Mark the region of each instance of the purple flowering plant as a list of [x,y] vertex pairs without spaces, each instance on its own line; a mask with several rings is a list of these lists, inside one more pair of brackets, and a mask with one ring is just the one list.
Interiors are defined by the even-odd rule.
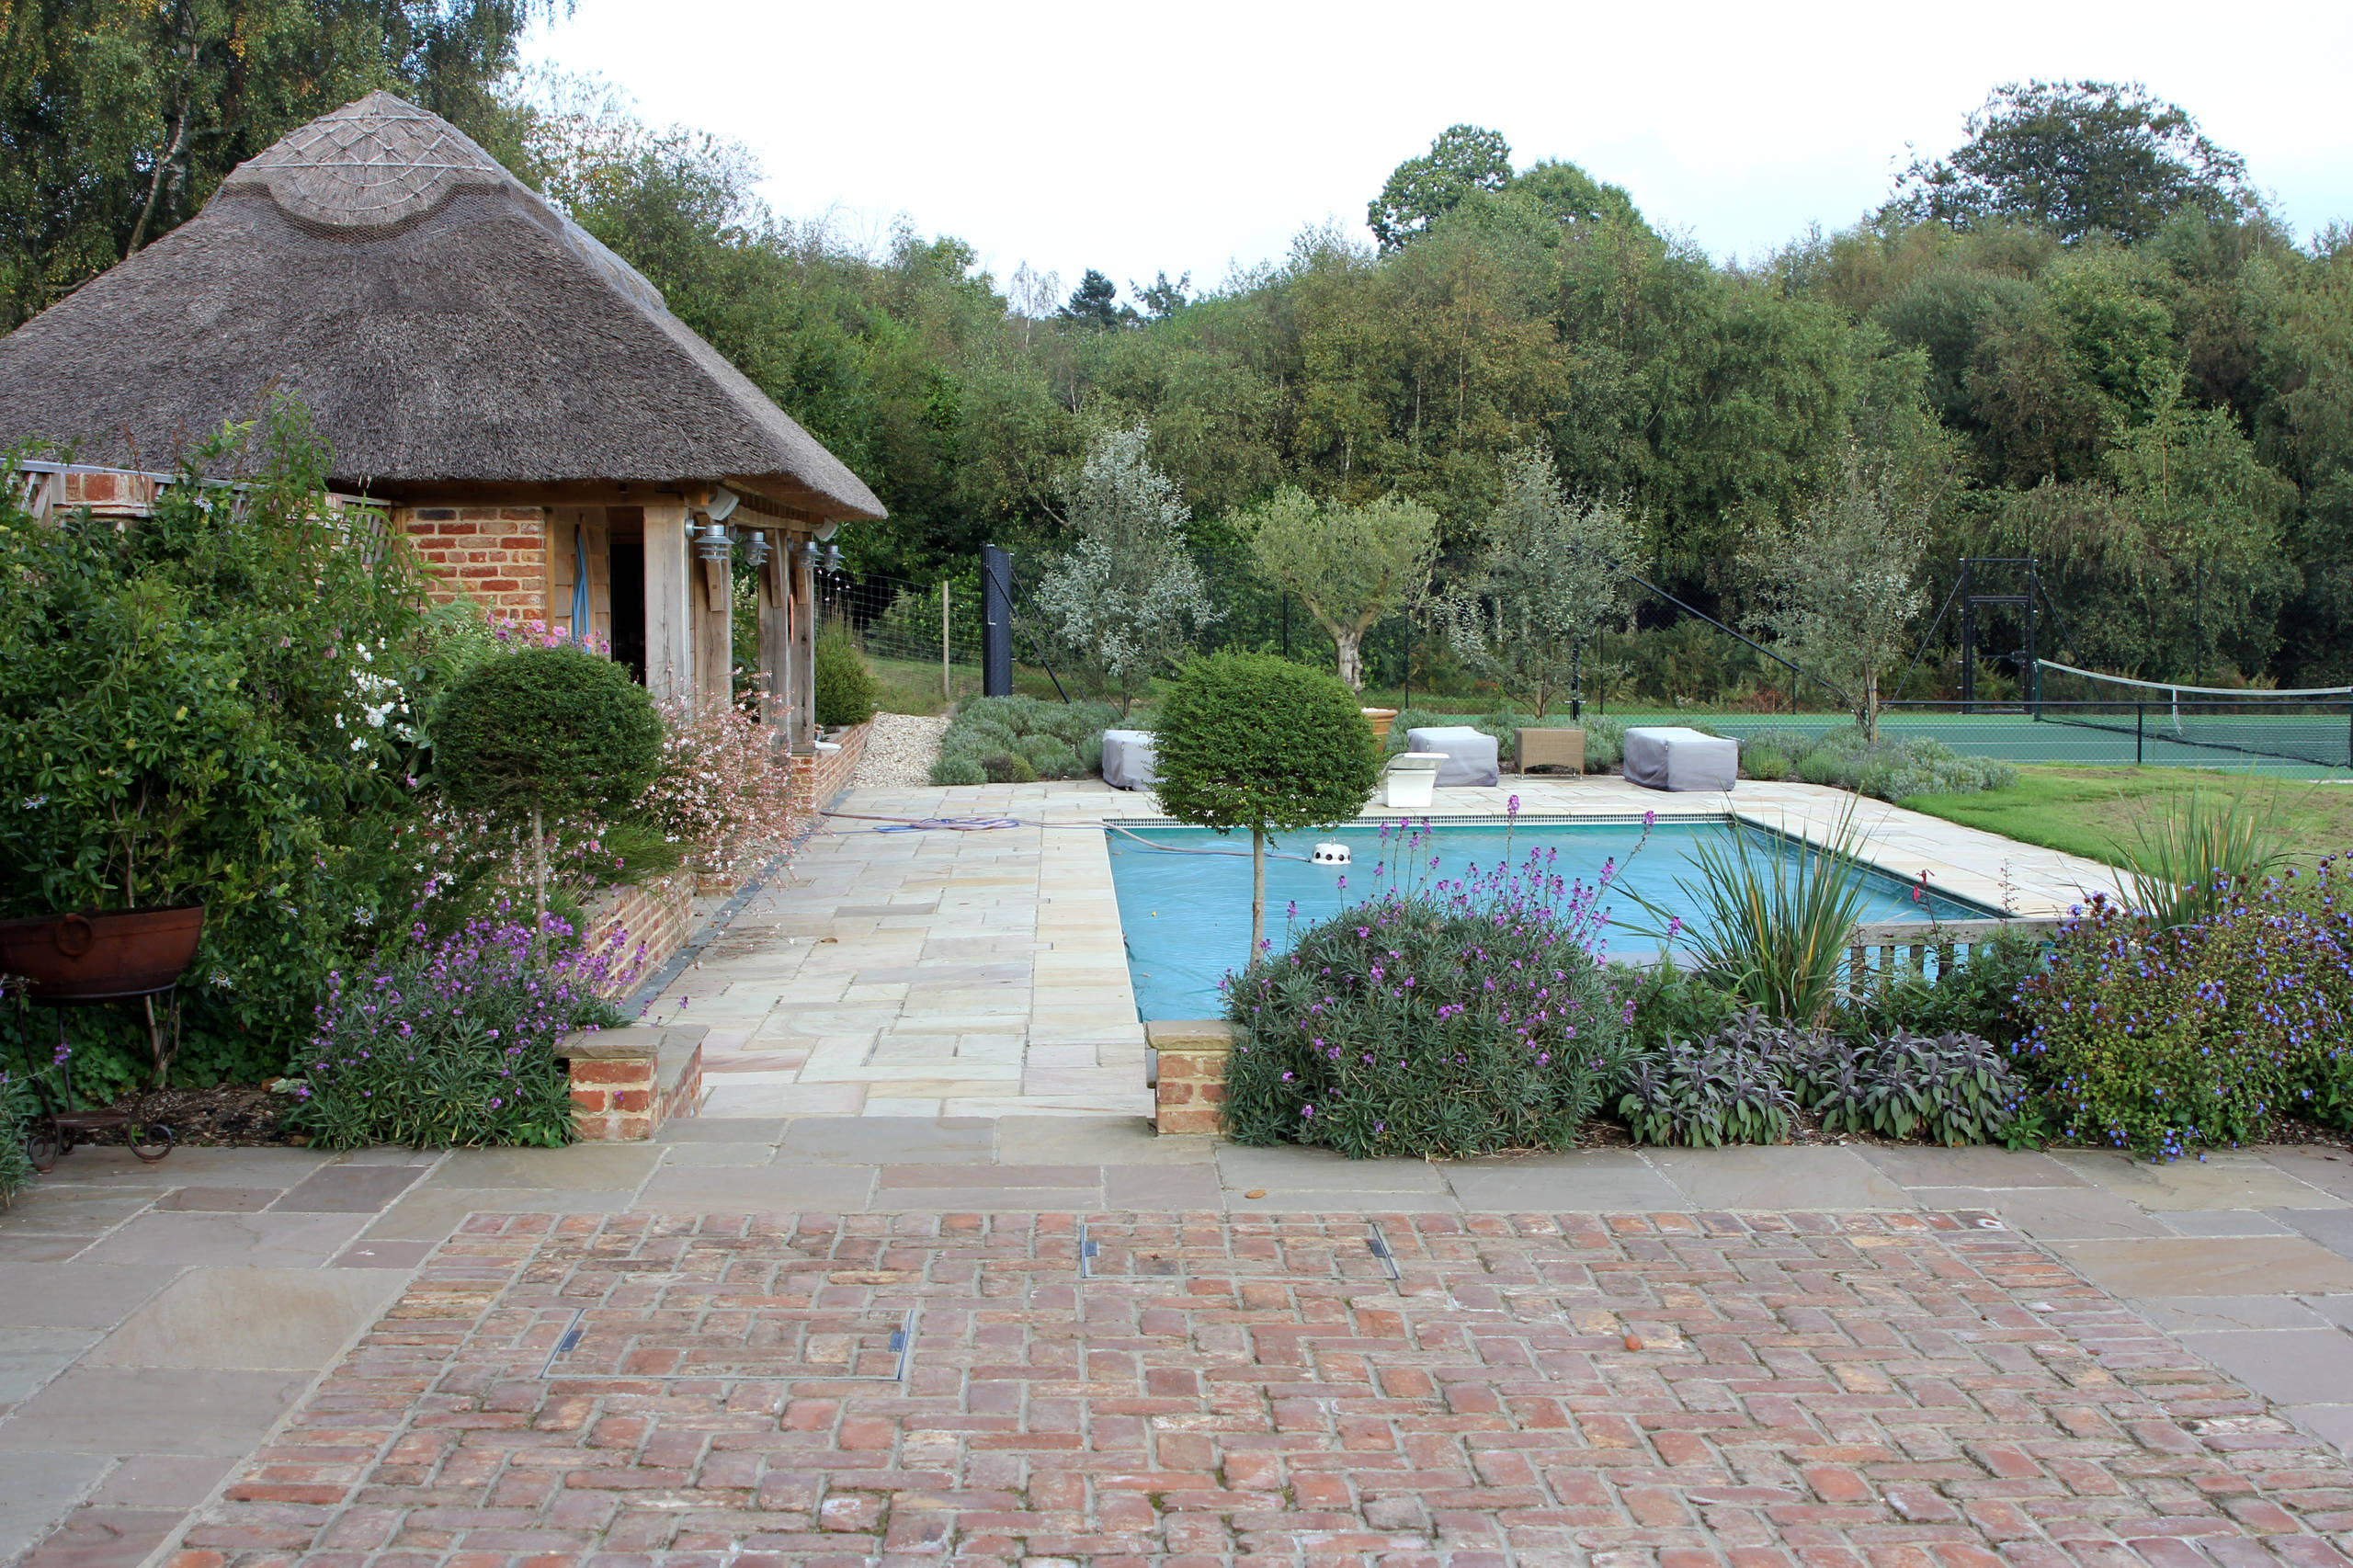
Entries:
[[2301,1115],[2353,1127],[2353,912],[2346,858],[2331,856],[2311,871],[2251,882],[2218,875],[2210,914],[2169,926],[2097,896],[2061,929],[2048,967],[2023,981],[2016,1000],[2032,1024],[2015,1048],[2019,1071],[2040,1089],[2039,1110],[2059,1138],[2168,1160],[2208,1145],[2233,1145],[2259,1138],[2278,1115]]
[[1284,949],[1261,956],[1227,985],[1228,1017],[1236,1028],[1224,1114],[1228,1134],[1243,1143],[1309,1142],[1350,1155],[1455,1155],[1572,1144],[1619,1073],[1631,1012],[1605,978],[1607,898],[1623,866],[1610,865],[1590,884],[1561,875],[1549,848],[1452,879],[1431,876],[1427,824],[1392,828],[1374,896],[1301,930]]
[[291,1090],[301,1102],[288,1119],[321,1147],[340,1149],[386,1142],[425,1147],[563,1144],[574,1137],[567,1074],[556,1055],[557,1041],[568,1030],[618,1025],[623,1017],[603,996],[626,985],[635,964],[624,933],[617,932],[594,950],[583,950],[564,919],[550,915],[540,931],[504,906],[438,939],[420,925],[406,944],[359,972],[335,972]]

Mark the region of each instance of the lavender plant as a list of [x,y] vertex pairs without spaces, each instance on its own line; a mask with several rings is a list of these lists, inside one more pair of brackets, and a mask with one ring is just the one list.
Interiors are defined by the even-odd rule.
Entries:
[[2103,898],[2096,898],[2062,929],[2048,968],[2024,980],[2018,994],[2033,1025],[2017,1048],[2018,1069],[2044,1091],[2049,1116],[2062,1138],[2170,1159],[2202,1144],[2234,1144],[2260,1135],[2271,1117],[2294,1111],[2348,1120],[2348,1028],[2353,1028],[2353,904],[2347,900],[2343,858],[2331,857],[2308,878],[2292,873],[2255,885],[2218,877],[2211,913],[2163,929]]
[[417,926],[407,948],[368,973],[334,975],[294,1092],[300,1103],[289,1119],[321,1147],[341,1149],[383,1142],[416,1146],[559,1145],[572,1141],[568,1080],[554,1053],[558,1037],[574,1028],[617,1025],[622,1017],[599,994],[626,981],[615,972],[624,940],[620,935],[594,952],[571,946],[572,927],[550,915],[538,934],[546,943],[540,951],[531,925],[502,915],[472,921],[438,942]]
[[1450,880],[1428,880],[1425,829],[1409,829],[1383,858],[1387,883],[1374,897],[1304,930],[1285,953],[1261,956],[1229,984],[1228,1016],[1236,1028],[1224,1113],[1228,1134],[1243,1144],[1303,1143],[1333,1148],[1351,1157],[1464,1155],[1517,1148],[1563,1148],[1574,1142],[1619,1070],[1631,1006],[1615,995],[1602,974],[1607,894],[1620,868],[1608,865],[1591,886],[1559,875],[1549,849]]

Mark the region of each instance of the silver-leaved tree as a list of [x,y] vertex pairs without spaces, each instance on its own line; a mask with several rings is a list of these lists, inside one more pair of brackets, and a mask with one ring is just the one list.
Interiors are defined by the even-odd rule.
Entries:
[[1622,506],[1613,501],[1572,496],[1563,490],[1548,454],[1524,449],[1505,460],[1503,494],[1482,527],[1475,565],[1467,580],[1438,605],[1438,616],[1456,653],[1474,670],[1495,680],[1508,697],[1531,703],[1537,717],[1574,693],[1583,656],[1592,640],[1627,612],[1627,585],[1617,565],[1633,555],[1639,538]]
[[1268,500],[1236,518],[1260,574],[1295,595],[1335,643],[1340,677],[1355,691],[1363,687],[1362,644],[1367,632],[1379,619],[1414,606],[1426,589],[1438,546],[1438,515],[1418,502],[1392,494],[1354,507],[1339,501],[1320,502],[1288,484]]
[[1073,551],[1047,570],[1032,600],[1053,639],[1119,694],[1123,711],[1190,645],[1194,632],[1220,619],[1209,602],[1202,574],[1184,546],[1190,513],[1177,487],[1146,456],[1148,429],[1139,426],[1099,434],[1065,494],[1065,519],[1078,539]]
[[1792,525],[1768,531],[1745,555],[1745,564],[1764,586],[1761,603],[1749,618],[1752,629],[1771,634],[1789,655],[1821,680],[1843,691],[1865,739],[1875,742],[1881,676],[1908,650],[1910,629],[1927,602],[1917,579],[1927,542],[1931,499],[1895,463],[1850,445],[1824,492]]

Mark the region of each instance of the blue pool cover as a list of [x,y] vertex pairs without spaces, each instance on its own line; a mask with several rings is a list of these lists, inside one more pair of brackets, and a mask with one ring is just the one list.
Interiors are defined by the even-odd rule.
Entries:
[[[1247,834],[1222,836],[1208,829],[1153,825],[1108,835],[1115,885],[1140,1018],[1208,1018],[1222,1014],[1219,980],[1243,966],[1248,945],[1251,871]],[[1620,957],[1648,957],[1658,950],[1655,937],[1635,934],[1654,922],[1631,894],[1636,892],[1688,923],[1701,917],[1676,883],[1698,879],[1687,851],[1704,835],[1721,837],[1731,830],[1722,822],[1657,824],[1637,855],[1645,830],[1640,823],[1522,823],[1510,830],[1510,859],[1521,862],[1531,850],[1557,849],[1554,874],[1591,884],[1609,860],[1621,868],[1603,905],[1612,913],[1609,949]],[[1277,950],[1284,947],[1286,924],[1302,927],[1379,892],[1389,874],[1375,874],[1385,850],[1378,824],[1284,835],[1267,865],[1267,930]],[[1506,857],[1506,828],[1483,824],[1429,826],[1416,857],[1421,876],[1451,880],[1491,868]],[[1910,885],[1892,875],[1873,871],[1858,918],[1864,921],[1982,918],[1994,912],[1933,893],[1915,901]],[[1317,841],[1348,844],[1353,863],[1338,868],[1287,857],[1308,855]],[[1765,853],[1793,857],[1801,851],[1776,835],[1745,828]],[[1228,853],[1172,853],[1153,844]],[[1399,835],[1392,827],[1386,849],[1393,860]]]

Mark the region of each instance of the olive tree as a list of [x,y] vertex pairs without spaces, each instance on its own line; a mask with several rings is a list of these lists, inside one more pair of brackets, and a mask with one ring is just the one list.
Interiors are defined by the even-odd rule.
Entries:
[[1905,482],[1894,463],[1867,460],[1860,449],[1850,444],[1828,486],[1792,525],[1767,529],[1743,558],[1762,586],[1761,603],[1749,618],[1751,627],[1775,636],[1785,652],[1822,681],[1843,690],[1866,741],[1875,741],[1881,674],[1907,650],[1909,630],[1927,601],[1917,581],[1927,541],[1931,498]]
[[1358,507],[1336,501],[1321,503],[1287,484],[1269,500],[1235,517],[1235,525],[1247,540],[1258,572],[1296,596],[1336,645],[1339,676],[1353,690],[1362,691],[1362,640],[1374,623],[1415,603],[1427,585],[1438,542],[1438,517],[1429,507],[1392,494]]
[[1380,749],[1352,690],[1332,676],[1270,654],[1224,652],[1188,663],[1161,703],[1156,737],[1157,795],[1162,807],[1176,819],[1226,833],[1247,827],[1253,838],[1252,956],[1264,942],[1265,849],[1271,834],[1342,821],[1357,814],[1378,783],[1381,764]]
[[1626,613],[1628,589],[1617,563],[1632,554],[1638,543],[1636,529],[1619,503],[1568,495],[1545,453],[1525,449],[1505,460],[1503,495],[1482,525],[1475,563],[1467,579],[1439,605],[1439,619],[1456,653],[1472,668],[1495,680],[1507,695],[1529,701],[1540,719],[1562,697],[1574,694],[1584,644]]
[[549,819],[607,817],[631,810],[662,767],[662,726],[654,703],[621,665],[571,646],[530,649],[482,662],[442,696],[432,715],[433,780],[449,801],[461,808],[529,812],[537,912],[543,931],[547,914],[547,845]]
[[1074,549],[1045,572],[1031,599],[1054,638],[1120,693],[1123,711],[1190,642],[1192,631],[1219,619],[1209,603],[1202,574],[1185,548],[1185,529],[1191,515],[1176,483],[1152,463],[1145,452],[1149,431],[1141,426],[1097,436],[1066,494],[1068,525],[1078,537]]

